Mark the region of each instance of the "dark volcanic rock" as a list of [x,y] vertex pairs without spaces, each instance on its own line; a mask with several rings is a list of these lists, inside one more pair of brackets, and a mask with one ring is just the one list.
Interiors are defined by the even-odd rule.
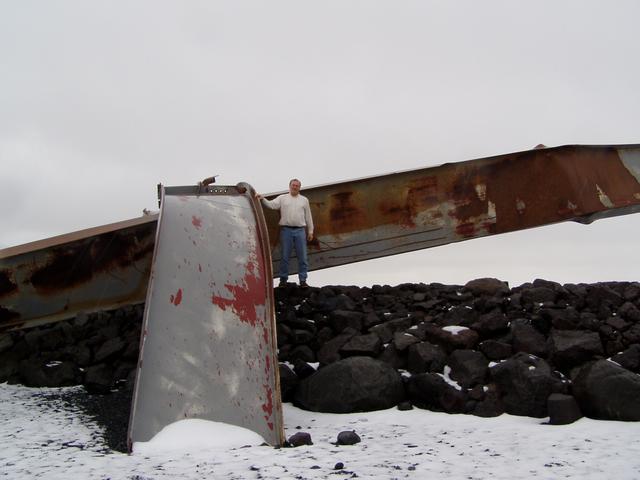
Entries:
[[397,332],[394,334],[394,338],[393,342],[398,351],[403,351],[413,344],[420,343],[420,339],[410,333],[406,332]]
[[97,364],[99,365],[94,365],[86,369],[84,383],[85,387],[89,393],[94,393],[105,394],[110,392],[114,384],[114,375],[113,368],[107,364]]
[[477,384],[484,384],[488,370],[488,359],[480,352],[472,350],[455,350],[449,355],[447,363],[451,368],[450,376],[462,386],[466,388],[470,388]]
[[95,362],[99,363],[112,358],[122,351],[123,351],[126,346],[125,342],[122,338],[118,337],[107,339],[100,347],[96,352],[94,356]]
[[408,350],[407,368],[409,372],[415,373],[434,372],[442,372],[446,361],[446,354],[440,346],[426,342],[422,342],[410,346]]
[[511,345],[507,343],[502,342],[495,340],[488,340],[481,342],[478,346],[480,350],[488,359],[493,360],[500,360],[505,359],[511,356],[513,352]]
[[477,296],[484,295],[490,296],[503,295],[507,295],[509,292],[509,288],[508,283],[495,278],[481,278],[479,279],[471,280],[464,285],[466,289],[472,292],[472,294]]
[[610,359],[623,367],[627,369],[636,373],[640,373],[640,345],[635,344],[630,347],[624,351],[619,353]]
[[361,442],[361,438],[357,434],[355,431],[343,431],[338,434],[337,438],[336,445],[353,445],[357,443]]
[[320,363],[325,365],[330,364],[339,360],[342,358],[339,353],[342,346],[348,342],[352,337],[358,333],[358,332],[352,329],[348,328],[332,339],[324,343],[322,347],[318,350],[317,358]]
[[468,327],[477,321],[479,314],[469,305],[458,305],[460,306],[455,306],[448,310],[442,317],[441,325],[445,326],[463,326]]
[[406,387],[410,402],[421,408],[438,411],[442,411],[450,413],[463,413],[467,398],[465,393],[446,382],[442,376],[434,373],[423,373],[411,376]]
[[580,324],[580,314],[576,309],[572,307],[566,308],[549,308],[540,310],[540,315],[547,320],[552,327],[556,329],[567,330],[572,330],[578,328]]
[[442,328],[432,324],[425,324],[423,328],[424,335],[427,341],[440,345],[448,352],[458,349],[470,349],[475,347],[479,339],[479,335],[474,331],[465,327],[450,326]]
[[501,399],[497,388],[495,384],[490,384],[483,388],[484,398],[477,403],[472,413],[477,416],[484,417],[495,417],[505,413],[505,406]]
[[521,295],[521,300],[523,304],[528,305],[534,305],[543,304],[546,302],[554,302],[557,296],[556,292],[552,288],[544,287],[534,287],[522,290]]
[[509,325],[509,319],[500,311],[495,310],[480,316],[476,322],[471,325],[471,328],[485,337],[496,334],[508,329]]
[[307,445],[313,445],[312,439],[310,434],[306,432],[298,432],[288,438],[288,442],[291,447],[297,447]]
[[26,386],[38,387],[42,386],[47,387],[56,387],[76,385],[78,381],[79,372],[76,366],[72,362],[62,361],[43,361],[41,358],[23,360],[20,364],[20,373]]
[[618,314],[623,318],[631,322],[638,323],[640,322],[640,310],[633,303],[629,302],[625,302],[618,310]]
[[512,343],[514,352],[524,352],[543,358],[547,356],[548,347],[544,335],[530,325],[526,319],[519,319],[511,323]]
[[346,357],[351,356],[370,356],[374,357],[382,351],[382,343],[379,337],[373,333],[363,335],[357,335],[348,340],[339,350],[342,355]]
[[384,343],[388,343],[392,341],[395,333],[399,331],[405,331],[411,327],[411,318],[403,316],[404,317],[390,320],[384,322],[369,329],[369,331],[379,336],[380,340]]
[[282,399],[283,402],[289,402],[293,400],[293,396],[297,387],[299,383],[299,379],[298,377],[291,368],[283,364],[279,364],[280,383],[280,387]]
[[573,392],[581,409],[588,417],[606,420],[640,421],[640,376],[608,360],[599,360],[580,369],[573,381]]
[[508,359],[490,368],[490,375],[500,391],[505,408],[506,413],[541,418],[547,416],[547,400],[549,396],[562,390],[562,385],[560,380],[552,375],[550,367],[543,359],[521,352]]
[[389,408],[404,400],[404,389],[401,377],[397,371],[388,365],[375,359],[367,357],[351,357],[344,360],[339,361],[320,369],[314,374],[301,382],[295,394],[294,402],[299,406],[308,410],[335,413],[348,413],[362,411],[369,411]]
[[309,377],[315,373],[316,369],[303,360],[298,359],[294,361],[294,368],[293,370],[299,379],[303,379]]
[[567,370],[573,367],[584,363],[604,353],[600,337],[597,333],[572,330],[552,330],[549,341],[551,348],[551,357],[552,361],[556,366]]
[[403,354],[403,352],[398,351],[394,344],[392,342],[384,349],[382,353],[377,356],[377,359],[386,363],[396,369],[407,369],[407,356]]
[[549,396],[547,404],[548,406],[548,413],[550,418],[549,423],[553,425],[561,425],[573,423],[582,417],[582,413],[578,404],[573,396],[555,393]]
[[330,324],[334,331],[341,332],[348,327],[353,329],[359,332],[362,328],[364,313],[345,310],[336,310],[330,313],[329,318]]

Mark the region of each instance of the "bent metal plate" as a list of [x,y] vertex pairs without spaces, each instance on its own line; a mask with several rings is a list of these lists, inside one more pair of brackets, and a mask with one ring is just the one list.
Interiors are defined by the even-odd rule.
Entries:
[[251,187],[208,187],[204,195],[183,193],[186,187],[169,187],[162,190],[162,203],[141,339],[141,347],[128,437],[129,449],[136,442],[149,440],[167,425],[186,418],[206,419],[244,427],[257,432],[271,445],[281,445],[284,440],[278,373],[270,252],[262,211],[253,198]]

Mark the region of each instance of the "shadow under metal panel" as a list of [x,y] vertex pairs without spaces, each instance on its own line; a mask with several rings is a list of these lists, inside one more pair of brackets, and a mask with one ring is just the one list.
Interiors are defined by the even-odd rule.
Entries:
[[271,445],[281,445],[284,440],[276,347],[271,263],[265,224],[260,209],[256,207],[252,188],[244,183],[234,187],[209,188],[204,195],[175,187],[164,188],[141,340],[141,348],[128,435],[129,448],[135,442],[148,441],[164,427],[181,419],[198,418],[241,426],[257,432]]

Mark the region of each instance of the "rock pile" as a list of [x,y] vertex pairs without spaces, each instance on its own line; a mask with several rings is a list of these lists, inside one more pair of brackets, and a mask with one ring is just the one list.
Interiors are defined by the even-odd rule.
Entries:
[[[387,408],[397,405],[404,409],[413,406],[439,411],[494,416],[504,413],[550,418],[551,423],[569,423],[584,414],[594,418],[640,421],[640,282],[615,282],[573,285],[537,280],[512,289],[504,282],[494,279],[476,279],[464,285],[412,284],[367,287],[333,286],[301,289],[293,285],[276,289],[277,331],[283,399],[313,411],[350,412]],[[80,316],[70,321],[0,336],[0,380],[41,387],[83,383],[89,391],[105,393],[132,376],[137,358],[142,309],[141,305],[111,312]]]
[[386,408],[408,401],[418,407],[453,413],[467,413],[482,416],[495,416],[505,413],[543,418],[549,415],[552,423],[568,423],[584,414],[595,418],[640,421],[640,283],[622,282],[572,285],[539,280],[510,289],[506,283],[495,279],[476,279],[463,286],[435,284],[408,284],[367,288],[330,286],[305,290],[293,286],[277,290],[278,341],[283,398],[313,411],[346,412]]
[[140,336],[143,312],[143,305],[125,307],[111,312],[101,312],[88,315],[82,314],[73,319],[26,330],[0,334],[0,382],[20,383],[32,387],[53,387],[83,384],[90,393],[108,393],[122,383],[132,383],[138,359]]

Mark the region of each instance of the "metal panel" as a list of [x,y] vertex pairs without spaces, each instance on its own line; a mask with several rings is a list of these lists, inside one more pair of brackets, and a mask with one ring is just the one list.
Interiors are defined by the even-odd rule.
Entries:
[[128,442],[148,441],[166,425],[185,418],[198,418],[219,421],[244,427],[257,432],[273,445],[280,445],[284,439],[279,391],[270,259],[263,216],[254,203],[251,188],[245,185],[240,187],[218,187],[213,195],[164,195],[162,204],[141,340],[141,349],[128,437]]

